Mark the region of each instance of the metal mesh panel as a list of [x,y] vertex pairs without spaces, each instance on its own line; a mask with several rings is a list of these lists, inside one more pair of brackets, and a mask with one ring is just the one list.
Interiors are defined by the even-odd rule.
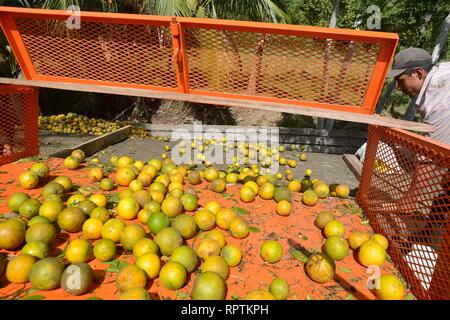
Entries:
[[16,18],[15,22],[38,75],[63,77],[77,79],[103,81],[125,84],[147,85],[173,88],[177,87],[176,76],[171,62],[172,52],[172,46],[170,28],[166,26],[155,26],[128,24],[88,22],[81,22],[81,29],[68,29],[65,21],[58,20],[27,18]]
[[368,143],[358,195],[358,201],[370,220],[375,231],[383,234],[389,239],[390,247],[389,252],[400,271],[411,284],[413,293],[421,299],[450,299],[450,171],[450,146],[434,142],[431,140],[405,131],[374,126],[370,126]]
[[372,44],[363,42],[320,39],[301,36],[225,30],[183,28],[186,46],[187,64],[191,90],[196,90],[277,98],[292,100],[299,100],[339,105],[362,106],[380,49],[379,44]]
[[23,157],[36,155],[39,153],[38,138],[38,91],[34,89],[13,87],[14,86],[0,86],[0,165],[14,161]]

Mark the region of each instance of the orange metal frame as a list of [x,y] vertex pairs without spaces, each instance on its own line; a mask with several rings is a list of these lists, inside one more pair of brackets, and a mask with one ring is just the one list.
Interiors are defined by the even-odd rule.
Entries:
[[[345,111],[364,114],[373,114],[387,72],[398,42],[398,34],[389,33],[316,27],[222,20],[127,14],[120,14],[85,12],[80,13],[81,23],[86,22],[165,27],[170,28],[173,54],[172,60],[177,87],[147,85],[136,83],[108,81],[40,74],[36,70],[36,66],[31,59],[29,49],[24,42],[23,35],[18,29],[16,20],[21,18],[41,20],[67,20],[72,14],[68,12],[57,10],[31,9],[12,7],[0,7],[0,24],[25,75],[28,80],[37,80],[74,83],[90,85],[91,84],[130,88],[136,88],[172,92],[177,92],[234,99],[246,99],[255,101],[288,103],[294,105]],[[221,92],[217,92],[213,90],[191,90],[190,85],[188,59],[186,55],[185,28],[204,30],[224,30],[236,32],[255,33],[267,35],[280,35],[324,40],[329,39],[338,41],[359,42],[366,44],[379,46],[379,50],[370,79],[365,88],[365,95],[360,105],[348,105],[330,102],[275,97],[267,95],[240,94]]]

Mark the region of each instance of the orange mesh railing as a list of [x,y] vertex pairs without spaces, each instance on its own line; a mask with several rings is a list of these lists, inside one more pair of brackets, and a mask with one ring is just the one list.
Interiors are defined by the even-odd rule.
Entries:
[[0,7],[0,22],[27,79],[116,86],[221,97],[285,103],[367,114],[372,114],[398,41],[398,35],[387,33],[237,21],[85,12],[80,12],[80,29],[68,29],[65,24],[71,14],[64,11]]
[[369,219],[374,230],[386,236],[390,242],[388,251],[399,270],[409,282],[413,293],[420,299],[450,299],[450,146],[432,140],[403,130],[374,126],[370,126],[366,154],[357,199]]
[[39,153],[38,132],[38,90],[33,88],[20,87],[16,86],[6,86],[0,86],[0,165],[14,161],[24,157],[36,155]]

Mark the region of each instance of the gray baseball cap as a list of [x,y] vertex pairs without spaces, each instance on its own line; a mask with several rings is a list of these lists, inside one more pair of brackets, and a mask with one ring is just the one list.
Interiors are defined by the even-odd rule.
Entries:
[[415,68],[427,66],[432,64],[432,58],[430,54],[426,50],[419,48],[408,48],[401,51],[395,55],[391,70],[387,74],[387,78],[393,78],[399,76],[404,73],[408,69]]

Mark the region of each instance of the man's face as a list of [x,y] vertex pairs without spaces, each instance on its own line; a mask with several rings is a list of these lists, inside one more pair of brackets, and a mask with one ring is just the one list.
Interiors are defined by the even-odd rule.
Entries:
[[397,84],[397,88],[412,98],[416,97],[419,93],[423,84],[426,74],[426,72],[422,69],[414,69],[411,75],[403,74],[397,77],[396,76]]

